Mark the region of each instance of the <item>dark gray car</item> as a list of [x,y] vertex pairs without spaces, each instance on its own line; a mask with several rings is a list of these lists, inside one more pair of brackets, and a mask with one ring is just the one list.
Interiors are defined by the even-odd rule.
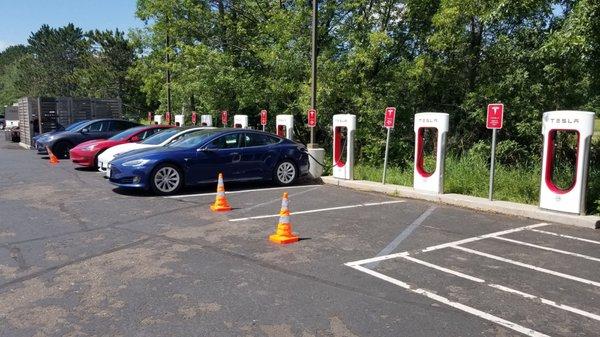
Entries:
[[96,119],[80,125],[72,130],[66,130],[53,134],[37,142],[42,146],[50,148],[55,155],[60,158],[68,158],[70,149],[83,142],[95,139],[107,139],[122,131],[140,125],[136,123],[118,119]]

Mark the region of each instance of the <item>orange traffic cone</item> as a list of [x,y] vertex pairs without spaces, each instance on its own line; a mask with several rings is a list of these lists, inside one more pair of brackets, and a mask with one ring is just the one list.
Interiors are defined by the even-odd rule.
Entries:
[[58,159],[53,153],[48,146],[47,148],[46,146],[47,151],[49,155],[49,160],[50,164],[55,165],[59,163],[59,161]]
[[216,199],[214,204],[211,204],[210,208],[211,210],[216,212],[223,211],[230,211],[231,207],[228,202],[225,195],[225,190],[223,181],[223,177],[222,173],[219,173]]
[[275,243],[282,244],[286,244],[296,242],[299,240],[299,237],[292,232],[292,226],[290,222],[290,212],[288,206],[288,193],[284,192],[282,200],[282,206],[279,215],[280,215],[280,219],[275,233],[269,236],[269,240]]

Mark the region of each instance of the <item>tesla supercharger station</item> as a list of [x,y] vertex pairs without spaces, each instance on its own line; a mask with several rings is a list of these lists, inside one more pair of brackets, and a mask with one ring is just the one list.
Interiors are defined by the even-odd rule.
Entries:
[[234,115],[234,120],[233,125],[234,123],[234,128],[248,128],[248,116],[246,115]]
[[293,115],[277,115],[276,118],[276,133],[278,136],[286,138],[291,140],[293,135]]
[[201,115],[200,122],[200,126],[204,126],[211,127],[213,126],[212,120],[212,116],[210,115]]
[[174,117],[175,125],[184,126],[184,115],[175,115]]
[[356,116],[351,114],[338,114],[333,116],[333,177],[342,179],[353,180],[354,153],[354,140],[356,129]]
[[[446,136],[449,129],[449,115],[446,113],[438,113],[429,112],[415,114],[414,121],[415,143],[415,157],[413,184],[414,189],[416,190],[434,193],[443,193],[444,169],[445,158]],[[424,143],[425,133],[427,129],[435,129],[437,132],[437,137],[435,145],[436,153],[436,165],[434,172],[428,172],[424,166]]]
[[[540,196],[540,208],[557,211],[580,214],[585,214],[585,194],[587,186],[587,176],[588,172],[590,143],[593,134],[595,113],[582,111],[551,111],[543,114],[542,131],[544,142]],[[562,164],[556,162],[555,153],[558,132],[574,132],[577,136],[575,166],[575,170],[572,182],[568,187],[564,188],[557,186],[553,178],[554,166]]]
[[163,122],[163,115],[155,115],[154,118],[154,122],[158,124],[162,124]]

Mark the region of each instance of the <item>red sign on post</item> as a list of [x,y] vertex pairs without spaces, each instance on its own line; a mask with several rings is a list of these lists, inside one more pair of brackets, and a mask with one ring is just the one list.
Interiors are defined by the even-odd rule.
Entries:
[[196,125],[197,121],[197,113],[194,111],[192,111],[191,117],[191,121],[193,125]]
[[395,120],[396,108],[394,107],[389,107],[385,109],[384,127],[389,128],[394,128]]
[[227,126],[228,120],[228,112],[226,111],[222,111],[221,114],[221,121],[223,125],[223,126]]
[[261,110],[260,115],[261,124],[262,126],[266,126],[267,124],[267,110]]
[[152,123],[152,116],[153,118],[152,113],[153,112],[149,112],[147,113],[147,117],[150,123],[151,121]]
[[503,124],[503,115],[504,105],[501,103],[497,103],[495,104],[489,104],[487,107],[487,116],[486,127],[489,129],[501,129]]
[[168,125],[170,125],[171,120],[171,116],[170,112],[167,111],[165,114],[165,118],[167,126]]
[[317,123],[317,111],[314,109],[309,109],[308,112],[308,126],[311,127],[315,127]]

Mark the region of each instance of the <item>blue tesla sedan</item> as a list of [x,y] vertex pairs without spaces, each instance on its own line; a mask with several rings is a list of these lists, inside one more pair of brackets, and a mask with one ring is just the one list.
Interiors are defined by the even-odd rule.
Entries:
[[293,184],[298,177],[308,174],[309,168],[308,154],[305,145],[264,132],[246,129],[211,129],[200,130],[186,134],[184,138],[160,148],[126,153],[110,161],[109,169],[110,182],[120,187],[148,189],[161,196],[175,193],[184,186],[215,182],[219,173],[223,173],[225,181],[238,181],[271,180],[282,186]]

